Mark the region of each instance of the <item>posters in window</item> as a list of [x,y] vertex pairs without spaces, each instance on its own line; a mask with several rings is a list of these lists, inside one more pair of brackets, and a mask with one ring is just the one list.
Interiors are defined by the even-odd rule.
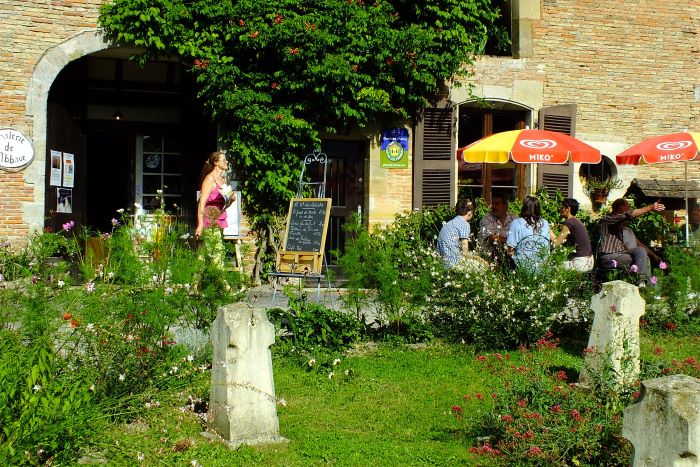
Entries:
[[62,166],[62,151],[51,150],[50,153],[51,162],[50,171],[50,186],[61,186]]
[[63,153],[63,181],[62,185],[65,187],[72,188],[74,187],[74,183],[75,159],[74,154],[67,153]]
[[61,213],[72,213],[72,189],[66,188],[57,188],[57,205],[56,212]]

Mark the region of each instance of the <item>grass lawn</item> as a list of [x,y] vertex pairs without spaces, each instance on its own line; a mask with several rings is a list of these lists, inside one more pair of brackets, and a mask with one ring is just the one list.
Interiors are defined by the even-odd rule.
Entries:
[[[185,391],[159,395],[160,407],[146,411],[134,424],[119,426],[100,436],[95,455],[109,460],[110,465],[200,465],[204,466],[245,465],[475,465],[484,463],[467,452],[474,441],[464,430],[464,424],[457,423],[450,410],[451,405],[462,404],[465,419],[486,406],[473,397],[466,401],[462,395],[482,393],[486,399],[491,391],[503,385],[501,376],[488,371],[488,367],[478,363],[471,346],[432,344],[425,346],[362,346],[360,350],[343,357],[332,378],[328,377],[329,369],[310,368],[296,359],[279,357],[273,359],[277,397],[286,401],[286,406],[278,406],[281,434],[291,441],[287,445],[253,448],[245,446],[233,451],[200,436],[203,426],[201,420],[189,410],[182,411],[189,394],[206,394],[209,383],[209,372],[202,373],[198,385]],[[700,356],[700,337],[678,337],[672,333],[643,338],[643,358],[650,360],[668,360]],[[574,376],[582,364],[581,351],[585,342],[580,341],[551,351],[549,364],[554,368],[566,370]],[[509,352],[515,366],[521,359],[520,352]],[[657,347],[665,349],[660,356]]]

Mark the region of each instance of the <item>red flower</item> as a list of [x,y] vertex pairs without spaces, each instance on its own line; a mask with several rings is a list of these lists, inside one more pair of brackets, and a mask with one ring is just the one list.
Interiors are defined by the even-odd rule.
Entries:
[[239,26],[243,27],[244,25],[245,27],[245,21],[243,19],[239,19]]
[[480,393],[476,393],[474,396],[475,398],[479,400],[483,400],[483,395]]
[[656,355],[662,355],[664,351],[663,348],[657,346],[656,348],[655,346],[653,353]]
[[475,357],[477,361],[483,362],[487,360],[487,356],[481,355],[479,355]]
[[531,439],[535,437],[534,433],[531,430],[527,430],[522,436],[523,439]]
[[593,353],[596,351],[595,347],[587,347],[583,350],[583,354],[585,355]]
[[254,39],[258,37],[259,35],[259,31],[255,31],[249,34],[248,35],[249,38],[253,38]]
[[395,62],[393,58],[391,57],[390,57],[386,59],[386,64],[390,66],[392,66]]
[[578,421],[582,421],[583,419],[583,418],[579,412],[575,409],[572,409],[570,413],[570,415],[574,420]]
[[636,400],[640,397],[640,393],[639,391],[635,391],[632,395],[635,400]]
[[274,23],[277,24],[281,24],[284,20],[282,16],[279,13],[275,15]]
[[522,408],[525,408],[527,406],[527,402],[523,399],[521,399],[517,401],[517,405]]
[[669,322],[665,324],[666,329],[670,331],[673,331],[677,329],[677,325],[676,324],[672,322]]
[[44,228],[44,231],[48,233],[52,233],[53,232],[53,228],[50,226],[48,226]]
[[565,371],[561,370],[557,372],[554,375],[556,379],[561,381],[565,381],[567,380],[567,376]]
[[641,327],[644,327],[648,325],[648,321],[644,319],[640,319],[639,323]]
[[209,60],[207,59],[201,60],[203,59],[195,59],[194,64],[195,67],[199,69],[206,69],[209,65]]
[[506,421],[504,422],[510,423],[514,422],[514,418],[510,415],[506,414],[501,416],[501,420]]
[[72,328],[77,328],[80,326],[80,322],[79,319],[71,319],[70,324]]
[[356,72],[355,73],[359,71],[359,65],[355,64],[351,67],[352,72]]
[[559,404],[555,404],[549,409],[551,413],[559,414],[563,412]]
[[695,357],[690,357],[686,359],[685,358],[684,363],[685,363],[689,365],[696,365],[697,363],[697,361]]
[[276,89],[278,88],[278,84],[276,82],[272,82],[274,83],[271,83],[271,87],[272,89]]
[[542,453],[542,449],[536,446],[532,446],[528,451],[528,455],[532,456],[536,456],[541,454]]
[[299,52],[299,48],[294,47],[296,48],[291,48],[289,49],[289,53],[292,55],[297,55]]
[[278,121],[283,119],[283,115],[280,114],[276,114],[274,119]]
[[72,314],[68,312],[67,312],[63,314],[63,319],[66,320],[70,320],[72,318]]
[[451,408],[452,412],[458,415],[462,413],[462,407],[458,405],[453,405]]

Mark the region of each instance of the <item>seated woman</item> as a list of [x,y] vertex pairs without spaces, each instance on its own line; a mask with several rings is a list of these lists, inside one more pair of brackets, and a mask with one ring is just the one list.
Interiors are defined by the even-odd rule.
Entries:
[[512,221],[506,242],[509,251],[513,256],[516,266],[534,272],[539,270],[549,254],[550,227],[547,221],[541,218],[541,210],[538,199],[533,196],[527,196],[523,202],[519,218]]
[[566,198],[562,203],[560,210],[560,215],[565,219],[561,231],[557,237],[552,232],[551,239],[555,246],[563,244],[570,247],[573,247],[573,251],[569,256],[563,267],[567,269],[572,269],[584,272],[592,270],[594,265],[594,259],[590,240],[588,232],[584,224],[576,217],[579,207],[579,203],[574,198]]

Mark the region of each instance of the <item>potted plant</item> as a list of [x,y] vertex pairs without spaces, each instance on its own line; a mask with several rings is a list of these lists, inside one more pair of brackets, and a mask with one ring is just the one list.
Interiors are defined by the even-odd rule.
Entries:
[[597,203],[602,204],[606,202],[610,190],[620,188],[624,185],[621,180],[615,177],[608,177],[604,178],[600,177],[590,177],[587,181],[586,188],[592,200]]

